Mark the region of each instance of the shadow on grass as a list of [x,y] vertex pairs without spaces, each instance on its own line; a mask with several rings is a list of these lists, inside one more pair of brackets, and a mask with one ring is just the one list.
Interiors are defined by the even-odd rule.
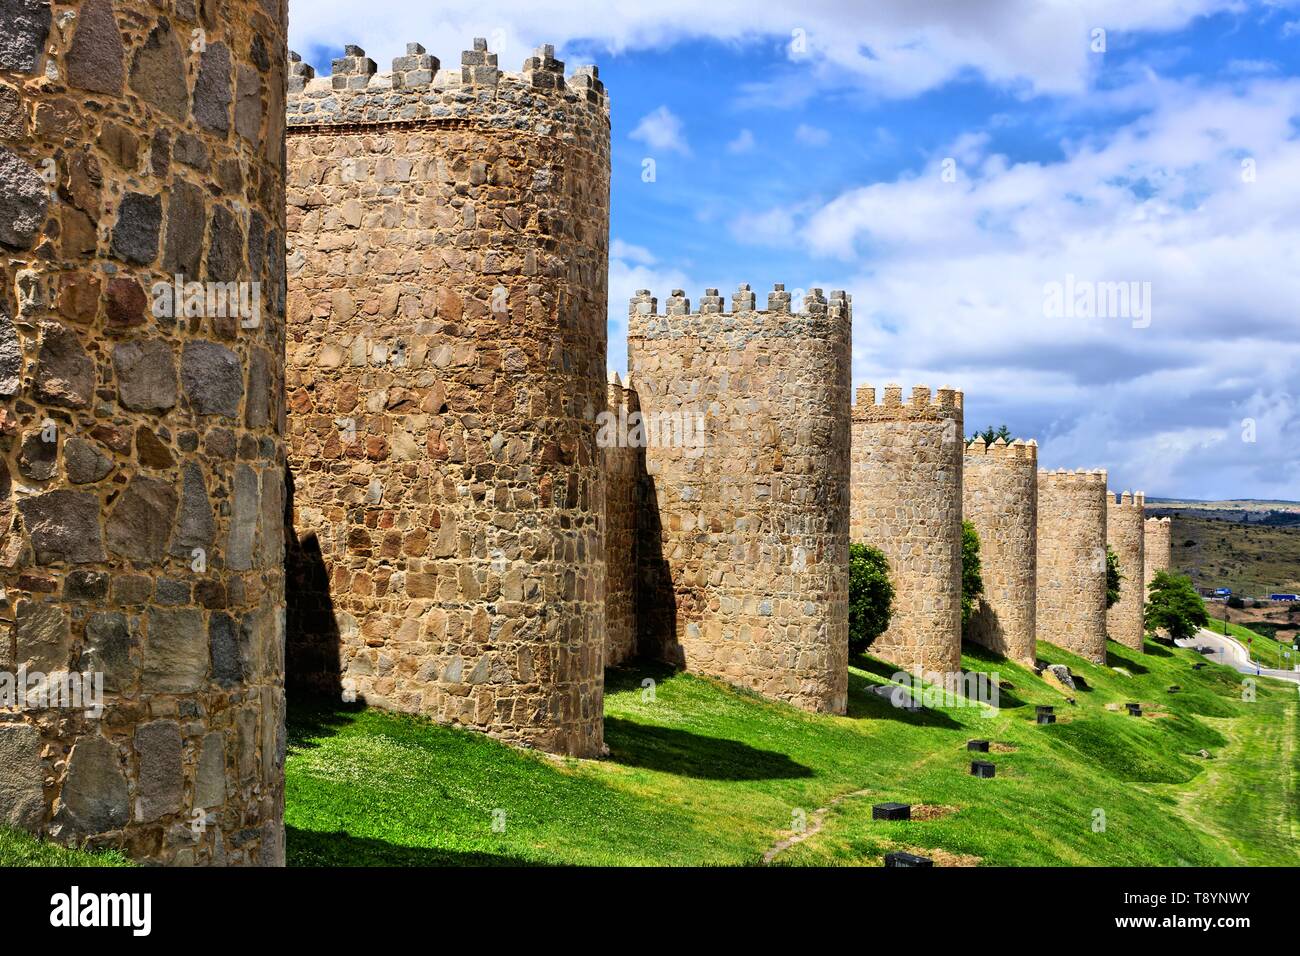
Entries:
[[[882,682],[874,682],[850,671],[848,678],[848,696],[847,717],[854,718],[888,719],[914,726],[954,729],[962,726],[943,712],[924,708],[912,710],[894,706],[889,699],[874,692],[872,688],[881,686]],[[850,661],[851,665],[882,676],[890,680],[896,671],[892,666],[860,656]]]
[[288,747],[307,750],[316,747],[315,738],[335,736],[341,728],[351,724],[365,708],[364,702],[346,703],[320,696],[304,695],[300,693],[287,702],[286,731]]
[[661,727],[606,715],[605,721],[605,740],[610,749],[610,761],[625,766],[647,769],[698,779],[737,781],[804,778],[813,776],[813,770],[780,753],[756,748],[741,742],[705,736],[674,728]]
[[305,830],[286,824],[286,851],[287,865],[293,867],[444,867],[451,866],[474,867],[534,866],[538,864],[511,856],[482,852],[404,846],[372,838],[357,837],[341,831],[329,833]]

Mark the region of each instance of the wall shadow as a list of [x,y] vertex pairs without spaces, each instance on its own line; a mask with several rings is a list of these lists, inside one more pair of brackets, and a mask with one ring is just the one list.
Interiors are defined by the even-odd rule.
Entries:
[[760,749],[741,742],[706,736],[678,729],[638,723],[624,718],[605,716],[605,741],[610,750],[609,761],[625,766],[653,770],[696,779],[742,781],[807,778],[814,775],[812,769],[778,752]]
[[642,470],[638,486],[638,511],[637,566],[639,585],[635,590],[635,608],[637,632],[636,656],[665,662],[679,668],[685,665],[685,652],[677,638],[678,605],[669,564],[664,555],[662,522],[658,509],[654,479],[644,472],[644,457],[639,465]]
[[286,612],[285,683],[286,695],[304,694],[319,695],[338,701],[343,697],[339,633],[330,589],[329,575],[316,532],[308,529],[301,539],[294,525],[295,487],[292,472],[285,466],[285,590]]
[[486,852],[460,851],[447,849],[411,847],[376,839],[354,836],[342,831],[327,833],[306,830],[286,824],[285,831],[287,866],[294,867],[518,867],[543,865],[516,857]]
[[962,726],[945,713],[924,707],[914,710],[895,706],[890,699],[872,689],[884,686],[898,670],[892,665],[859,655],[849,660],[852,666],[886,678],[884,682],[872,681],[851,671],[848,676],[848,703],[846,716],[856,719],[888,719],[914,726],[954,729]]

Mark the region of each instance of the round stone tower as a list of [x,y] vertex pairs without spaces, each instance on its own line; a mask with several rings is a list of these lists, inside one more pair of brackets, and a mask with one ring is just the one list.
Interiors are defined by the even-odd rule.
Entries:
[[1001,437],[989,446],[980,438],[966,446],[963,480],[963,515],[975,525],[981,541],[981,565],[984,593],[965,628],[965,637],[1012,660],[1031,665],[1036,660],[1037,512],[1037,443],[1017,440],[1009,445]]
[[283,106],[286,11],[284,0],[231,0],[221,5],[140,0],[86,0],[51,19],[51,5],[35,1],[8,5],[0,52],[0,495],[0,689],[0,820],[68,843],[119,848],[136,859],[163,864],[281,864],[283,860],[283,477],[282,408],[284,332]]
[[1153,580],[1157,571],[1169,570],[1171,563],[1171,519],[1167,517],[1146,519],[1144,523],[1144,553],[1143,598],[1145,602],[1149,586]]
[[452,70],[412,43],[385,74],[358,47],[349,47],[325,79],[293,56],[288,113],[289,334],[287,379],[295,530],[289,565],[289,680],[382,707],[418,713],[548,751],[585,756],[601,754],[605,593],[603,458],[595,440],[597,414],[606,407],[606,287],[610,165],[608,100],[593,66],[569,76],[545,46],[516,73],[503,73],[481,39]]
[[1107,611],[1107,630],[1111,639],[1139,652],[1143,651],[1145,590],[1144,583],[1144,494],[1125,491],[1120,497],[1108,493],[1107,512],[1107,543],[1118,557],[1121,575],[1120,600]]
[[871,644],[870,653],[909,671],[955,672],[960,669],[961,603],[962,482],[964,449],[963,393],[942,387],[934,396],[926,385],[914,387],[909,404],[903,402],[901,386],[887,385],[882,404],[877,404],[875,387],[859,386],[852,412],[851,541],[879,548],[887,558],[895,591],[892,617],[888,629]]
[[1099,665],[1106,663],[1106,591],[1107,473],[1103,470],[1070,472],[1063,469],[1056,472],[1042,471],[1038,473],[1037,607],[1036,620],[1038,639],[1062,647]]
[[809,710],[844,714],[847,704],[848,503],[851,299],[844,293],[810,289],[797,309],[783,285],[777,285],[760,312],[748,284],[740,286],[728,314],[716,289],[708,289],[695,312],[681,289],[673,292],[661,317],[649,291],[639,291],[629,308],[629,365],[643,417],[631,440],[645,448],[646,485],[637,556],[642,591],[638,614],[640,651]]

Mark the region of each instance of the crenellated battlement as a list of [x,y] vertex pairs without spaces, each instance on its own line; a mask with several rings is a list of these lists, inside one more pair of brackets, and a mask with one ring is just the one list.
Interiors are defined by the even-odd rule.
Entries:
[[1055,470],[1040,469],[1038,473],[1040,481],[1046,481],[1053,484],[1076,484],[1082,486],[1107,488],[1108,482],[1108,472],[1104,469],[1086,469],[1068,470],[1064,468],[1059,468]]
[[1025,441],[1017,439],[1010,443],[1001,438],[996,439],[992,444],[988,444],[981,438],[977,438],[967,444],[965,454],[969,456],[995,458],[1018,459],[1036,463],[1037,459],[1038,446],[1036,440]]
[[[404,55],[392,59],[390,72],[380,72],[375,61],[360,46],[346,45],[343,56],[332,61],[330,76],[320,76],[294,52],[289,53],[287,120],[289,127],[466,119],[486,120],[510,128],[527,128],[527,121],[512,113],[522,109],[544,113],[548,107],[588,107],[608,122],[609,98],[596,66],[581,66],[566,78],[564,62],[556,59],[554,45],[543,45],[524,61],[519,73],[499,70],[497,54],[488,51],[486,39],[476,38],[472,49],[461,53],[459,68],[446,68],[419,43],[408,43]],[[574,118],[556,115],[554,119],[570,126]]]
[[879,401],[876,387],[869,385],[858,386],[852,413],[855,421],[934,421],[952,418],[962,418],[964,399],[963,393],[945,385],[933,393],[928,385],[917,385],[911,389],[909,401],[904,402],[903,387],[896,384],[887,384]]
[[717,288],[707,288],[695,311],[684,290],[676,289],[665,299],[663,315],[659,313],[659,299],[648,290],[639,290],[629,299],[628,338],[647,339],[691,336],[703,339],[723,339],[738,345],[753,335],[799,336],[811,334],[824,335],[831,330],[848,335],[852,317],[852,297],[842,290],[833,290],[828,300],[822,288],[811,288],[796,302],[792,292],[778,282],[768,294],[766,309],[757,309],[757,295],[746,282],[731,295],[730,311],[726,310],[726,301]]
[[1171,518],[1167,517],[1155,517],[1145,519],[1146,526],[1158,526],[1162,525],[1167,526],[1171,526]]
[[1119,509],[1143,511],[1145,507],[1145,493],[1141,491],[1133,492],[1126,490],[1121,493],[1117,493],[1113,491],[1108,491],[1109,498],[1108,506]]
[[608,409],[616,412],[622,409],[629,412],[639,410],[639,398],[634,387],[630,374],[626,381],[622,380],[617,372],[611,370],[608,374],[607,393]]

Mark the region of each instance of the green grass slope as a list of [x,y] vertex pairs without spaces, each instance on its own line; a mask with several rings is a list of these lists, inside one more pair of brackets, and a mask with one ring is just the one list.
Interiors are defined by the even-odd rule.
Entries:
[[[863,657],[850,670],[850,713],[845,717],[809,714],[700,678],[646,665],[607,673],[605,761],[558,759],[514,750],[476,734],[440,727],[422,719],[317,703],[291,705],[286,790],[289,862],[298,865],[466,864],[697,865],[761,864],[769,853],[775,865],[878,865],[884,852],[902,847],[932,854],[940,864],[1027,865],[1300,865],[1296,687],[1264,679],[1253,702],[1243,700],[1240,674],[1213,664],[1194,672],[1195,653],[1148,643],[1146,655],[1110,643],[1111,667],[1097,667],[1050,645],[1039,645],[1042,660],[1066,664],[1083,679],[1074,703],[1031,671],[975,651],[963,658],[967,670],[996,672],[1006,684],[999,711],[953,704],[911,713],[894,708],[870,688],[889,682],[893,668]],[[994,740],[995,779],[972,778],[965,742],[976,737]],[[927,819],[903,823],[870,820],[872,802],[912,802]],[[1058,724],[1036,726],[1033,704],[1057,704]],[[1141,701],[1148,715],[1130,718],[1122,706]]]
[[89,852],[67,848],[40,840],[28,834],[0,827],[0,867],[118,867],[132,865],[117,852]]

